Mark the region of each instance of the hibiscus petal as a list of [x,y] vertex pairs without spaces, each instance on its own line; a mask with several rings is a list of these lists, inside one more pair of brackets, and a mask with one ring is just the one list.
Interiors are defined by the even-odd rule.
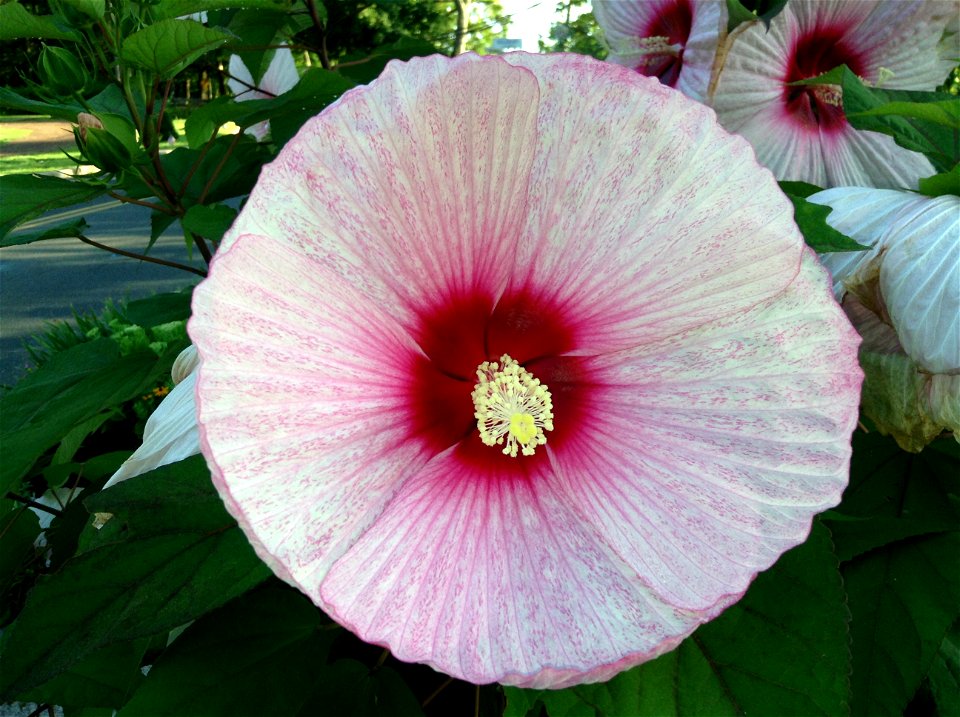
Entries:
[[320,597],[333,615],[367,641],[390,645],[399,659],[422,662],[477,683],[495,681],[535,688],[562,687],[568,681],[595,681],[669,650],[706,617],[674,609],[651,594],[556,492],[550,475],[530,475],[527,480],[476,470],[453,451],[438,456],[404,486],[381,517],[334,566],[319,587]]
[[881,238],[899,214],[909,207],[923,200],[916,195],[900,191],[862,187],[838,187],[811,195],[807,200],[832,208],[826,220],[829,225],[871,249],[867,251],[826,253],[820,259],[832,274],[835,295],[838,300],[843,299],[848,287],[864,283],[872,272],[876,274],[877,268],[870,269],[886,246]]
[[104,490],[124,480],[200,453],[200,447],[196,416],[196,404],[194,398],[196,373],[190,373],[170,391],[147,420],[144,428],[143,443],[121,466],[119,470],[104,484]]
[[[560,56],[511,54],[504,57],[510,62],[534,70],[541,81],[557,88],[540,99],[539,146],[533,169],[529,219],[516,255],[522,270],[514,280],[517,285],[556,286],[550,300],[571,310],[570,320],[578,332],[579,354],[614,350],[674,334],[725,313],[738,313],[783,289],[797,273],[803,241],[793,222],[793,209],[769,174],[757,166],[748,143],[719,129],[711,112],[645,77],[614,66]],[[624,84],[638,86],[643,91],[623,92]]]
[[466,54],[449,65],[439,57],[415,59],[403,66],[392,64],[370,87],[346,93],[335,107],[308,122],[276,161],[265,168],[244,212],[225,238],[221,251],[228,250],[235,237],[247,232],[283,238],[330,263],[349,281],[371,296],[379,296],[385,308],[408,321],[411,312],[430,300],[471,290],[476,285],[504,287],[527,205],[527,187],[534,146],[539,89],[536,78],[501,61],[489,62]]
[[845,440],[855,426],[861,372],[855,363],[859,338],[828,294],[826,275],[811,253],[805,254],[802,272],[786,292],[749,311],[718,320],[680,336],[596,359],[593,365],[600,387],[591,415],[582,422],[572,446],[550,453],[570,502],[650,588],[667,603],[691,610],[709,610],[722,595],[741,595],[757,571],[767,568],[781,553],[806,539],[812,515],[838,503],[846,483],[850,450]]
[[943,196],[924,200],[902,213],[883,240],[888,249],[880,267],[880,286],[891,319],[905,352],[922,367],[933,374],[960,372],[960,197]]

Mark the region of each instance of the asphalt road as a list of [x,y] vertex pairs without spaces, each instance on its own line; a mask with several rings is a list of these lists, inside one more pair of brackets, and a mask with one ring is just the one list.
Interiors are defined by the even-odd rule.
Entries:
[[[22,376],[28,364],[28,355],[22,345],[27,338],[42,331],[47,322],[72,319],[73,311],[100,310],[108,299],[136,299],[162,292],[178,290],[199,280],[194,274],[109,253],[73,239],[63,239],[0,249],[0,385],[10,385]],[[92,240],[142,254],[146,248],[149,229],[149,209],[98,199],[90,204],[46,216],[31,223],[37,226],[75,216],[83,216],[91,227],[85,234]],[[192,263],[188,259],[182,236],[173,226],[150,250],[149,255],[202,267],[202,260],[195,252]]]

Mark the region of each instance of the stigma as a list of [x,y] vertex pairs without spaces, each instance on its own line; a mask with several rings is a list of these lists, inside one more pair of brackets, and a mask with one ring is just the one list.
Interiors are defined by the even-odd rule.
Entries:
[[526,456],[533,455],[536,447],[546,443],[545,431],[553,431],[552,399],[548,388],[505,353],[498,362],[485,361],[477,369],[478,381],[472,393],[472,397],[481,441],[487,446],[502,445],[504,454],[515,458],[520,453]]

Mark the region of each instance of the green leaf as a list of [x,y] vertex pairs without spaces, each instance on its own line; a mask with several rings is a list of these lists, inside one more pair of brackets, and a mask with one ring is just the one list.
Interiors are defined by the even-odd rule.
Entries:
[[345,58],[337,67],[338,73],[358,84],[366,84],[377,78],[382,72],[388,62],[395,59],[405,61],[418,56],[429,56],[437,53],[436,46],[422,39],[403,37],[396,42],[376,48],[369,56],[355,58]]
[[189,178],[185,194],[186,204],[197,203],[205,191],[204,202],[215,202],[248,194],[256,182],[263,164],[272,157],[268,149],[249,136],[223,136],[216,139],[205,153],[198,150],[179,148],[161,157],[165,173],[175,184],[181,184]]
[[741,0],[726,0],[729,20],[728,18],[727,33],[732,32],[739,24],[759,19],[764,23],[765,28],[769,29],[771,20],[785,7],[787,0],[748,0],[745,5]]
[[291,0],[161,0],[153,7],[156,18],[177,18],[203,11],[210,11],[229,8],[245,8],[271,10],[286,11],[294,4]]
[[869,551],[903,539],[954,530],[960,523],[960,507],[949,497],[955,483],[958,461],[956,445],[948,441],[941,442],[944,447],[932,445],[918,454],[905,452],[899,448],[895,441],[876,432],[867,433],[859,430],[853,434],[850,482],[840,505],[822,517],[831,531],[839,560],[847,561]]
[[192,287],[178,292],[172,292],[160,294],[147,298],[129,302],[124,309],[123,313],[125,318],[132,323],[147,328],[175,321],[187,320],[190,316],[190,309],[192,294]]
[[319,68],[312,68],[306,72],[292,89],[276,98],[272,99],[237,102],[231,98],[222,97],[199,108],[188,117],[185,127],[185,134],[191,148],[198,149],[207,143],[220,126],[228,122],[234,122],[241,127],[248,127],[266,120],[271,121],[271,133],[274,143],[281,146],[298,131],[305,121],[316,114],[347,90],[355,86],[354,82],[337,73]]
[[88,225],[84,218],[66,222],[41,230],[33,232],[17,232],[0,239],[0,247],[24,245],[43,240],[62,238],[74,238],[84,235]]
[[62,179],[56,177],[25,174],[14,174],[0,177],[0,195],[3,199],[0,203],[0,239],[4,238],[17,226],[48,211],[88,201],[109,191],[107,187],[88,184],[81,181]]
[[64,26],[52,15],[34,15],[17,2],[10,2],[0,5],[0,41],[4,41],[23,38],[70,40],[81,40],[81,35],[74,29]]
[[81,542],[84,549],[55,574],[39,579],[18,619],[7,628],[0,643],[3,662],[0,671],[0,699],[9,700],[66,671],[99,648],[173,629],[197,618],[259,584],[271,574],[268,568],[260,561],[215,492],[202,457],[197,456],[123,482],[86,500],[89,511],[114,515],[99,533],[89,525]]
[[194,205],[186,213],[182,219],[183,226],[190,231],[214,242],[219,242],[225,232],[229,229],[237,215],[237,211],[230,206],[219,204],[210,205]]
[[183,19],[165,19],[149,26],[127,37],[121,46],[121,58],[127,62],[157,74],[163,79],[170,79],[201,56],[227,43],[233,37],[224,31],[206,27],[199,22]]
[[960,717],[960,622],[956,622],[949,630],[942,641],[928,673],[927,678],[940,717]]
[[[848,117],[857,118],[866,117],[897,116],[914,119],[918,119],[960,131],[960,101],[954,98],[948,100],[921,102],[892,101],[870,109],[850,113]],[[925,93],[925,97],[929,97],[929,93]]]
[[[600,714],[629,716],[752,715],[804,716],[844,714],[849,697],[847,616],[839,574],[828,531],[816,523],[807,542],[785,554],[773,568],[757,577],[744,598],[713,621],[706,624],[671,653],[621,674],[606,683],[535,693],[553,717]],[[516,688],[506,688],[509,717],[522,716],[532,703],[530,695],[518,696]]]
[[401,677],[394,670],[384,666],[372,669],[355,660],[341,659],[326,667],[316,685],[310,700],[296,714],[300,717],[313,717],[319,714],[335,715],[343,717],[422,717],[423,713],[417,700]]
[[928,177],[919,180],[919,190],[921,194],[933,197],[945,195],[960,195],[960,163],[957,163],[951,170]]
[[106,707],[116,709],[122,706],[145,679],[140,669],[140,663],[148,644],[147,639],[123,642],[99,649],[77,663],[70,669],[46,683],[27,692],[23,699],[34,702],[54,704],[65,707]]
[[96,20],[103,18],[105,11],[105,0],[61,0],[67,5]]
[[15,489],[37,459],[48,449],[60,443],[71,430],[105,411],[143,394],[167,376],[176,353],[174,349],[159,357],[150,351],[138,351],[122,357],[115,341],[106,338],[80,344],[58,353],[0,398],[0,439],[4,459],[0,464],[0,492]]
[[[11,586],[25,561],[34,554],[34,542],[40,532],[38,517],[34,512],[22,506],[3,512],[0,516],[0,595],[5,594]],[[5,510],[11,503],[5,500],[1,504]]]
[[188,627],[163,653],[153,666],[146,681],[120,713],[120,717],[145,715],[178,717],[187,714],[194,717],[248,715],[293,715],[299,710],[319,683],[326,679],[325,665],[331,644],[341,630],[301,593],[274,580],[207,615]]
[[851,626],[853,661],[851,713],[855,716],[881,717],[885,715],[901,715],[929,669],[947,629],[960,616],[960,573],[956,568],[956,559],[960,552],[960,533],[955,532],[899,542],[858,557],[847,564],[843,572],[852,619]]
[[806,197],[813,193],[809,190],[819,191],[819,188],[800,182],[780,182],[781,188],[794,205],[795,221],[807,244],[818,253],[865,250],[869,248],[862,245],[830,226],[826,220],[831,211],[831,207],[807,201]]
[[[956,165],[960,158],[960,129],[954,119],[959,111],[954,108],[945,109],[944,105],[957,104],[956,100],[945,101],[943,93],[867,88],[858,77],[844,65],[815,78],[796,82],[795,85],[841,85],[844,112],[851,125],[856,129],[880,132],[892,136],[900,147],[925,154],[938,171],[945,171]],[[928,110],[921,106],[930,104],[935,106]]]

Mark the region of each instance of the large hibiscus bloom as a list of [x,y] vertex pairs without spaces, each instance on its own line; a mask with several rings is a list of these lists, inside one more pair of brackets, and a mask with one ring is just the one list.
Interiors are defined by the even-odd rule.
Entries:
[[433,57],[391,64],[374,84],[352,91],[305,126],[265,171],[195,295],[190,332],[202,358],[196,393],[202,447],[220,494],[262,559],[363,640],[388,646],[401,660],[423,662],[466,680],[547,687],[599,680],[664,652],[740,597],[754,576],[807,536],[813,514],[837,503],[845,485],[861,375],[855,359],[858,338],[833,299],[825,273],[803,245],[790,206],[744,140],[724,133],[708,109],[633,71],[578,56],[512,54],[502,57]]
[[592,5],[595,18],[602,29],[610,51],[608,60],[632,68],[644,75],[657,77],[662,82],[697,100],[703,100],[707,91],[721,24],[725,17],[722,3],[717,0],[594,0]]
[[956,3],[939,0],[791,0],[772,21],[768,32],[759,22],[741,34],[728,54],[712,103],[723,126],[744,136],[754,145],[760,162],[770,168],[779,179],[808,181],[819,186],[915,187],[918,179],[935,172],[924,156],[898,147],[890,136],[852,129],[844,116],[839,88],[830,86],[789,86],[794,81],[815,77],[844,63],[867,83],[893,89],[931,90],[943,82],[952,65],[951,60],[940,57],[940,43],[947,20],[956,10]]

